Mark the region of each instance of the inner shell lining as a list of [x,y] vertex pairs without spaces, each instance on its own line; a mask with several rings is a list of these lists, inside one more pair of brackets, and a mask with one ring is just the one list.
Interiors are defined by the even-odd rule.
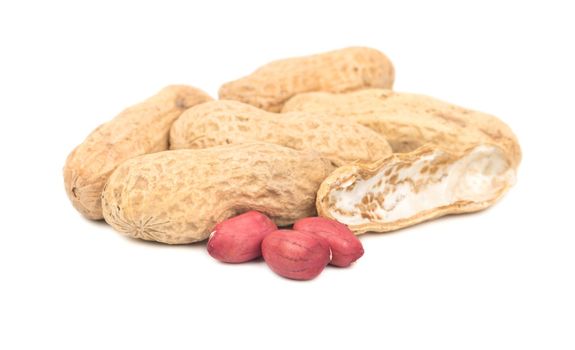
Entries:
[[376,222],[387,223],[411,217],[425,211],[462,201],[479,202],[487,201],[495,198],[503,188],[509,186],[514,182],[515,172],[509,165],[501,150],[493,146],[482,145],[475,148],[462,157],[456,158],[439,149],[424,155],[411,164],[396,161],[385,165],[372,177],[363,179],[359,176],[342,184],[339,188],[331,190],[328,196],[330,215],[346,225],[355,225]]

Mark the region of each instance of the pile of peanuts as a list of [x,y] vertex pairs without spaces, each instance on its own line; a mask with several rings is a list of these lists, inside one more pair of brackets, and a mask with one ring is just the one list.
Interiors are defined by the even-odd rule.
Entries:
[[346,226],[336,221],[320,217],[310,217],[301,219],[295,222],[292,230],[284,229],[280,231],[273,221],[263,214],[256,211],[250,211],[219,223],[210,235],[207,246],[209,254],[217,260],[227,263],[240,263],[250,261],[262,256],[270,268],[281,276],[298,280],[307,280],[316,277],[329,264],[340,267],[347,267],[362,256],[364,252],[361,242]]
[[478,211],[493,205],[514,184],[522,150],[512,130],[499,119],[491,115],[450,104],[428,96],[392,91],[396,71],[387,56],[378,50],[364,47],[351,47],[319,54],[278,60],[264,65],[249,75],[221,85],[218,101],[196,88],[183,85],[168,86],[152,97],[123,111],[110,121],[96,128],[65,160],[64,181],[67,194],[74,207],[88,219],[105,221],[118,231],[130,237],[170,244],[187,244],[208,239],[208,251],[215,259],[230,263],[239,263],[261,257],[279,275],[292,279],[305,280],[314,278],[329,264],[342,267],[348,266],[363,255],[363,247],[356,236],[365,232],[387,232],[445,215]]

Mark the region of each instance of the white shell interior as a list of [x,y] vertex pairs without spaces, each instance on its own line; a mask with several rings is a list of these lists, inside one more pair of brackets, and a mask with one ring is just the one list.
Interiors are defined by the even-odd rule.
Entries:
[[510,187],[515,182],[515,171],[509,165],[501,150],[493,146],[482,145],[473,149],[457,160],[439,149],[422,156],[410,164],[395,161],[385,165],[372,178],[362,179],[358,176],[342,183],[337,189],[332,189],[328,195],[330,214],[337,220],[348,225],[355,225],[376,222],[387,223],[412,217],[422,212],[449,205],[459,201],[483,202],[496,198],[504,188]]

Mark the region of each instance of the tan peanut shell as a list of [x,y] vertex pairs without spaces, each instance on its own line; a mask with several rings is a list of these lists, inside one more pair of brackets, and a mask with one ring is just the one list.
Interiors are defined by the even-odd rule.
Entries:
[[397,153],[372,164],[346,165],[335,170],[322,184],[318,192],[316,205],[319,215],[336,220],[346,225],[357,234],[369,231],[382,232],[396,230],[444,215],[477,211],[487,208],[497,201],[515,182],[515,171],[505,151],[496,145],[483,144],[458,152],[445,151],[434,145],[425,145],[410,153]]
[[428,96],[406,93],[402,93],[381,89],[368,89],[345,94],[311,93],[297,95],[285,104],[282,112],[306,111],[347,117],[369,127],[385,136],[394,152],[408,152],[428,143],[433,144],[445,150],[457,153],[480,143],[487,143],[499,146],[505,153],[512,166],[516,168],[521,161],[521,150],[516,137],[508,126],[496,117],[483,113],[463,108]]
[[271,113],[237,101],[219,100],[197,105],[183,113],[173,124],[170,135],[170,149],[205,148],[220,145],[259,141],[278,144],[299,150],[314,151],[338,166],[356,161],[371,162],[391,154],[391,148],[383,136],[368,128],[350,120],[323,115],[300,112],[281,114]]
[[286,101],[295,94],[313,91],[346,92],[370,87],[379,88],[392,88],[394,79],[394,69],[390,60],[382,53],[375,49],[364,47],[352,47],[309,56],[284,59],[271,62],[261,67],[246,77],[224,84],[219,91],[220,99],[238,100],[271,112],[279,112]]
[[166,150],[168,149],[169,130],[174,120],[179,117],[181,113],[193,105],[207,101],[211,99],[208,95],[201,91],[192,87],[180,85],[173,85],[163,89],[157,94],[143,102],[126,109],[113,119],[97,128],[77,147],[69,154],[64,167],[64,179],[66,191],[75,208],[87,218],[97,220],[103,218],[100,198],[105,182],[114,169],[125,160],[139,155]]
[[110,177],[102,196],[102,205],[105,220],[117,230],[131,237],[173,244],[184,244],[206,239],[217,223],[246,211],[255,210],[267,215],[279,226],[293,223],[297,219],[315,214],[315,196],[320,184],[333,169],[331,164],[315,155],[268,143],[249,143],[237,145],[230,145],[194,150],[174,150],[145,155],[128,160],[118,167]]

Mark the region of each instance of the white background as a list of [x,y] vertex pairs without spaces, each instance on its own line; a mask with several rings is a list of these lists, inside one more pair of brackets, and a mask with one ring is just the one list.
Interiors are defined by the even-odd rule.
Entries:
[[[0,349],[186,349],[235,348],[290,349],[575,349],[575,229],[573,157],[575,85],[574,12],[567,7],[570,1],[512,2],[392,2],[355,0],[347,2],[162,1],[155,4],[108,2],[2,1],[0,5],[0,118],[1,142],[0,343]],[[393,233],[362,236],[366,254],[350,269],[327,268],[316,280],[301,283],[279,278],[261,262],[230,266],[211,260],[202,244],[176,247],[130,240],[104,224],[86,221],[73,209],[65,195],[61,171],[67,154],[96,126],[170,83],[185,83],[202,88],[214,96],[222,83],[243,76],[269,60],[320,52],[352,45],[367,45],[384,51],[396,63],[396,90],[423,93],[500,116],[518,135],[524,154],[517,185],[495,207],[478,214],[445,218]]]

